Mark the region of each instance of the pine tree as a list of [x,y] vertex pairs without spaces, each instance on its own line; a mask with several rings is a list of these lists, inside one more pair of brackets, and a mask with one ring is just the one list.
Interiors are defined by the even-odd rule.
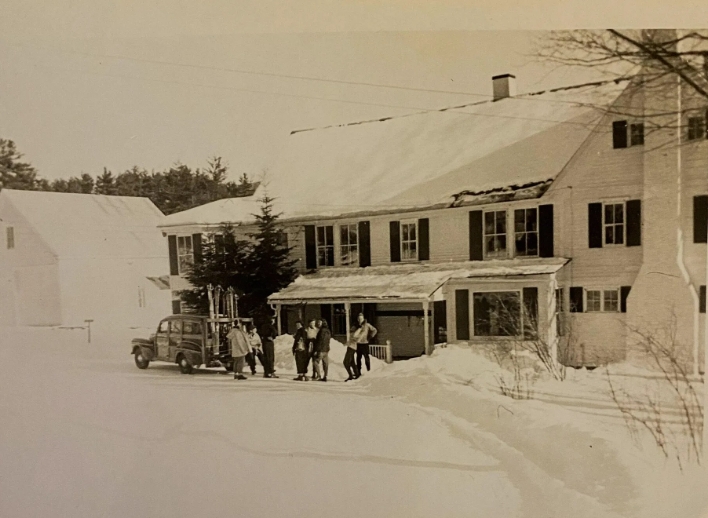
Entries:
[[118,194],[117,186],[115,184],[115,179],[112,173],[105,168],[104,167],[104,172],[96,179],[95,186],[95,190],[97,194],[108,195],[114,195]]
[[244,296],[250,284],[248,271],[249,259],[253,246],[249,241],[237,239],[233,225],[223,224],[216,233],[203,236],[201,259],[195,262],[185,277],[194,288],[182,291],[180,295],[182,300],[192,311],[202,314],[208,314],[208,301],[207,288],[209,284],[224,288],[233,287],[239,296],[239,314],[248,314],[250,309]]
[[268,296],[288,286],[297,277],[297,271],[295,267],[297,261],[290,258],[290,249],[287,243],[287,235],[279,224],[280,213],[274,213],[273,200],[266,192],[260,200],[261,205],[260,214],[255,214],[257,232],[248,235],[255,242],[249,258],[250,285],[246,295],[250,313],[255,319],[262,321],[268,318],[271,313],[267,300]]
[[5,188],[23,190],[34,190],[38,188],[37,174],[35,168],[28,163],[21,161],[23,155],[17,151],[15,143],[11,140],[0,139],[0,189]]

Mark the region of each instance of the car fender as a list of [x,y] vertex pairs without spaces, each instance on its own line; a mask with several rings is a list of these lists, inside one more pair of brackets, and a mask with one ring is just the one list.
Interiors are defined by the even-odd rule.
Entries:
[[131,354],[135,354],[140,351],[144,357],[148,360],[152,360],[155,356],[154,345],[151,341],[143,339],[133,339],[132,342]]
[[175,351],[175,358],[179,357],[180,354],[185,355],[192,365],[196,367],[204,363],[202,356],[201,347],[200,345],[194,342],[189,341],[185,341],[180,343],[177,347]]

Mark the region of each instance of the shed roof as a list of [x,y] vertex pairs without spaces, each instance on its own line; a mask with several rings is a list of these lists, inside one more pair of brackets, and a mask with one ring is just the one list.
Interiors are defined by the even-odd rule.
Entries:
[[165,239],[158,227],[165,216],[148,198],[34,191],[3,189],[0,193],[0,199],[11,204],[27,221],[59,258],[122,258],[129,259],[152,258],[167,258]]
[[324,269],[316,273],[300,276],[291,285],[269,297],[271,303],[293,304],[305,301],[390,301],[422,301],[430,299],[434,292],[450,279],[516,277],[551,274],[557,272],[569,261],[565,258],[525,259],[457,262],[430,264],[392,265],[362,268],[338,268]]

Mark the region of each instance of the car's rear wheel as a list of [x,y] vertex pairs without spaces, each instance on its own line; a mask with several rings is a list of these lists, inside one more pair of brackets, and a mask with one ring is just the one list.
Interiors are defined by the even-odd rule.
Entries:
[[143,355],[142,351],[136,351],[134,355],[134,358],[136,366],[140,369],[147,369],[149,365],[150,361]]
[[178,363],[180,370],[181,374],[191,374],[193,371],[193,365],[185,355],[181,355],[178,359]]

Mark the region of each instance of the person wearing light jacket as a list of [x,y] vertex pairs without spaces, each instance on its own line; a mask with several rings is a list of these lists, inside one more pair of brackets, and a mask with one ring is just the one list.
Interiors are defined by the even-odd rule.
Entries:
[[261,338],[257,331],[255,326],[251,323],[247,327],[250,349],[249,353],[246,357],[246,361],[250,367],[252,375],[256,375],[256,359],[257,357],[267,374],[268,369],[267,364],[262,349],[263,346]]
[[377,329],[366,321],[363,313],[359,313],[357,320],[357,327],[359,331],[357,341],[356,361],[358,370],[360,376],[362,369],[362,357],[364,357],[367,371],[370,371],[370,349],[369,344],[371,339],[375,337],[377,333]]
[[350,381],[359,378],[361,374],[355,360],[355,356],[357,351],[357,343],[360,338],[361,332],[362,334],[361,328],[354,328],[351,333],[346,345],[347,349],[345,355],[343,363],[348,375],[347,381]]
[[239,380],[243,380],[247,379],[243,374],[243,370],[246,356],[250,351],[249,337],[243,330],[240,323],[237,323],[233,329],[228,333],[227,338],[230,342],[231,346],[231,354],[234,359],[234,379]]

